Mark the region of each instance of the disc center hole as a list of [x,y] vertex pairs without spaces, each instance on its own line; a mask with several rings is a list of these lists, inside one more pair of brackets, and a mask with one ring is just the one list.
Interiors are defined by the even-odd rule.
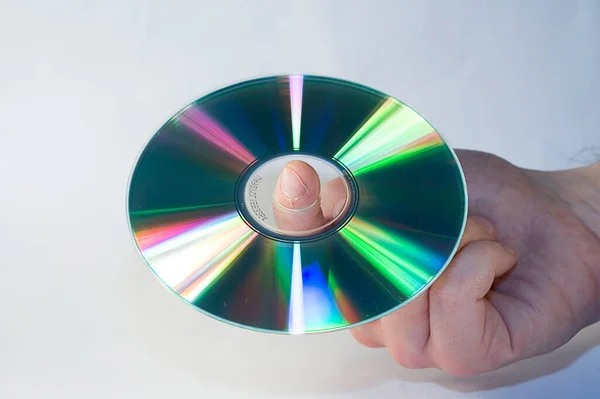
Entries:
[[286,237],[304,237],[321,234],[335,228],[344,217],[348,215],[353,199],[353,192],[347,172],[336,162],[318,157],[304,154],[292,154],[278,157],[259,163],[245,173],[243,180],[241,197],[247,221],[259,231]]

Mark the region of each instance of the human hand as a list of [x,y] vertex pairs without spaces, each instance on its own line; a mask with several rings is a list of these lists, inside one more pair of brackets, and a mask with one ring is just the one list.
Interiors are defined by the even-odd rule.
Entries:
[[[490,154],[463,151],[458,153],[467,178],[470,203],[470,216],[459,250],[446,270],[428,291],[403,308],[372,323],[353,329],[352,334],[361,343],[370,347],[387,347],[397,363],[410,368],[436,367],[457,375],[471,375],[493,370],[518,360],[546,353],[564,344],[580,330],[598,319],[599,300],[597,283],[600,273],[600,245],[597,226],[586,225],[556,183],[560,176],[519,169]],[[326,218],[332,208],[322,207],[306,219],[320,225],[319,212]],[[325,189],[321,196],[324,202],[329,194]],[[305,192],[319,193],[317,187]]]
[[[439,280],[433,284],[428,293],[397,312],[353,331],[354,338],[368,346],[386,346],[399,364],[412,368],[437,367],[456,375],[471,375],[493,370],[518,360],[546,353],[568,342],[578,331],[597,320],[600,299],[598,290],[600,249],[597,230],[585,224],[561,192],[559,184],[550,184],[560,176],[520,169],[491,154],[459,150],[458,155],[465,171],[469,194],[470,221],[459,252]],[[517,258],[499,246],[498,242],[517,251],[519,260],[511,267]],[[491,221],[491,225],[478,218],[484,217]],[[498,233],[490,233],[493,225]]]

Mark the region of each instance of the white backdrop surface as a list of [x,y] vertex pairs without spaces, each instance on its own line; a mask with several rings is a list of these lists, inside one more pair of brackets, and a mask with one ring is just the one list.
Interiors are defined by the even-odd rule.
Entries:
[[162,398],[166,397],[233,398],[309,397],[314,398],[432,397],[525,398],[597,395],[600,372],[600,325],[587,329],[558,351],[479,377],[458,379],[435,370],[415,371],[395,366],[385,351],[362,348],[346,332],[308,337],[273,336],[245,331],[216,322],[188,307],[160,286],[136,253],[128,232],[125,214],[126,185],[135,157],[152,133],[177,110],[203,93],[250,77],[293,72],[326,75],[356,81],[394,95],[423,113],[455,147],[492,151],[521,166],[543,169],[564,168],[592,160],[600,144],[600,2],[592,1],[300,1],[0,1],[0,207],[2,214],[0,241],[2,288],[0,292],[0,398]]

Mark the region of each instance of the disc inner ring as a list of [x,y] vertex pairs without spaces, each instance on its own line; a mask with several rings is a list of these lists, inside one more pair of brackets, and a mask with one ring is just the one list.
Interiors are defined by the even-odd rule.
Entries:
[[[296,242],[301,241],[312,241],[322,239],[333,234],[343,227],[354,215],[358,202],[358,189],[355,178],[348,169],[335,159],[297,151],[290,153],[281,154],[257,160],[245,169],[238,180],[235,191],[235,201],[238,212],[245,222],[253,229],[262,235],[278,241]],[[338,189],[336,194],[340,196],[340,187],[343,187],[345,202],[340,212],[330,220],[325,219],[323,225],[310,229],[300,230],[281,223],[276,214],[282,215],[274,196],[278,177],[285,165],[292,160],[300,160],[312,166],[318,174],[321,188],[320,193],[321,201],[328,200],[324,197],[328,192],[328,184],[334,184]],[[301,213],[297,217],[304,217]]]

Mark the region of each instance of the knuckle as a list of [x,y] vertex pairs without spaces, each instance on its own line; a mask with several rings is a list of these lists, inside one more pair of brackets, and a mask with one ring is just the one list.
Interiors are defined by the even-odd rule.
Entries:
[[486,218],[479,216],[471,216],[469,219],[478,230],[480,235],[483,236],[496,237],[496,230],[494,225],[491,221]]
[[484,296],[488,292],[492,285],[493,281],[493,273],[482,273],[474,277],[473,280],[469,286],[469,295],[472,297],[480,298]]
[[381,347],[381,346],[380,342],[372,337],[357,330],[351,330],[351,334],[356,341],[360,344],[366,347],[371,348],[376,348]]
[[451,307],[456,306],[459,302],[461,295],[461,288],[459,287],[446,284],[447,285],[434,285],[430,288],[430,300],[434,306],[445,307]]
[[427,363],[424,355],[412,353],[405,351],[398,347],[394,347],[389,349],[392,358],[394,362],[403,367],[410,369],[419,369],[427,367]]

